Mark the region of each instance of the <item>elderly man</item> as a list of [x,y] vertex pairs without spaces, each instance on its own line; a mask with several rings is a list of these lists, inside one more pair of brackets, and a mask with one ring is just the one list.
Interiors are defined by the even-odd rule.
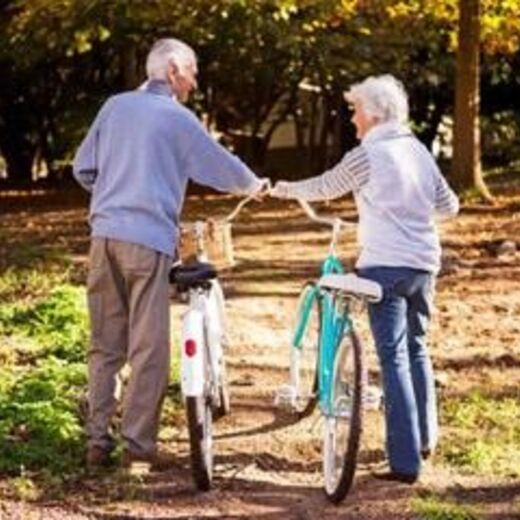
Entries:
[[116,407],[114,393],[117,374],[127,361],[131,371],[124,402],[121,435],[124,444],[123,465],[129,465],[135,461],[145,461],[160,469],[169,463],[169,457],[158,452],[156,445],[161,405],[168,381],[170,362],[169,328],[168,275],[175,252],[180,214],[188,180],[227,192],[246,194],[258,191],[263,183],[243,163],[215,142],[191,112],[182,105],[196,85],[197,63],[194,51],[187,45],[175,39],[161,39],[153,45],[146,62],[148,80],[140,89],[113,96],[102,107],[76,154],[73,171],[80,184],[92,193],[90,208],[91,241],[88,282],[88,300],[91,323],[91,339],[88,361],[88,398],[90,410],[87,425],[88,444],[87,463],[92,466],[107,465],[115,443],[109,427]]
[[435,277],[440,265],[440,244],[434,220],[434,215],[453,216],[458,212],[458,199],[448,186],[430,153],[414,136],[407,125],[408,115],[407,97],[403,85],[390,75],[369,78],[351,88],[345,98],[353,104],[353,121],[362,144],[346,154],[337,165],[320,176],[296,183],[278,182],[273,191],[274,196],[319,200],[335,198],[353,191],[359,214],[358,238],[361,252],[356,265],[360,275],[380,283],[385,291],[382,302],[369,305],[369,318],[381,366],[385,400],[386,442],[390,471],[375,475],[381,478],[409,483],[417,481],[421,468],[421,459],[429,456],[437,442],[438,428],[434,379],[425,339],[431,312]]

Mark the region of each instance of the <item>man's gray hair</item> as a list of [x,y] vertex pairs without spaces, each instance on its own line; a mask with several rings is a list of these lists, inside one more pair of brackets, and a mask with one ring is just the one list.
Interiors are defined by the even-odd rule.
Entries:
[[148,79],[163,80],[167,80],[168,66],[172,64],[176,65],[182,74],[189,65],[196,66],[196,55],[192,48],[183,42],[173,38],[165,38],[155,42],[150,51],[147,57],[146,64],[146,71]]
[[370,76],[363,81],[352,86],[344,95],[345,99],[350,102],[358,101],[362,106],[367,115],[374,117],[381,123],[392,121],[397,121],[400,123],[407,123],[409,115],[408,98],[403,84],[393,76],[389,74],[377,76]]

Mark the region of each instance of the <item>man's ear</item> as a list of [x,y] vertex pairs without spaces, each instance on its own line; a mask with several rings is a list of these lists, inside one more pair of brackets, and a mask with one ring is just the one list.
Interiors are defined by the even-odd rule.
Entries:
[[169,62],[168,67],[168,77],[171,83],[175,83],[176,81],[176,75],[177,77],[179,71],[178,67],[175,63],[171,62]]

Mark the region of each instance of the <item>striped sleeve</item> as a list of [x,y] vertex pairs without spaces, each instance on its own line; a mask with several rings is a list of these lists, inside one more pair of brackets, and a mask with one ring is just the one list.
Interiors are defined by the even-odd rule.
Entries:
[[370,165],[368,155],[365,149],[360,145],[345,155],[341,161],[332,168],[321,175],[300,182],[288,183],[287,190],[287,196],[291,198],[299,198],[310,201],[324,200],[337,198],[349,192],[357,192],[369,182],[370,174]]
[[438,214],[443,217],[451,217],[456,215],[459,210],[459,201],[457,196],[451,189],[441,173],[439,172],[436,177],[435,186],[435,209]]

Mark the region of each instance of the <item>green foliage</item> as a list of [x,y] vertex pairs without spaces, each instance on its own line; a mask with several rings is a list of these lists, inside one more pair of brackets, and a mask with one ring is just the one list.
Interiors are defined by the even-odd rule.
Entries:
[[27,338],[38,345],[40,355],[53,355],[58,358],[76,362],[85,361],[85,347],[87,339],[87,318],[84,289],[68,285],[62,285],[52,290],[46,298],[32,303],[23,303],[5,304],[0,307],[0,336],[14,336]]
[[510,110],[508,111],[496,112],[487,117],[481,119],[483,159],[491,164],[507,164],[520,159],[520,114]]
[[[87,325],[84,290],[62,282],[46,292],[46,284],[38,288],[38,281],[43,280],[43,275],[29,275],[10,271],[0,278],[0,296],[16,295],[21,302],[0,304],[0,358],[3,362],[0,371],[0,473],[23,473],[24,468],[40,470],[44,468],[53,473],[69,472],[80,467],[82,451],[84,446],[84,435],[79,412],[79,401],[84,392],[86,381],[86,367],[85,362]],[[57,277],[49,276],[56,281]]]
[[520,443],[520,401],[517,396],[498,398],[487,396],[479,392],[475,392],[466,398],[449,400],[444,409],[444,417],[443,421],[449,428],[449,436],[442,445],[442,456],[449,464],[459,467],[467,472],[487,475],[520,477],[520,454],[518,450]]
[[428,496],[414,498],[411,503],[412,511],[419,516],[419,520],[478,520],[479,516],[474,509],[466,506],[456,504],[434,495],[426,495]]
[[[19,264],[15,264],[16,268],[12,265],[0,274],[0,301],[4,302],[23,301],[46,296],[54,288],[64,283],[66,279],[66,274],[59,264],[59,272],[53,272],[50,266],[42,266],[38,269],[23,269],[19,267]],[[18,254],[17,248],[14,254]]]
[[10,487],[13,492],[15,497],[23,501],[33,501],[39,499],[39,491],[35,483],[32,479],[25,476],[21,476],[10,479]]
[[517,13],[520,7],[518,0],[483,0],[482,5],[482,39],[484,43],[486,51],[491,54],[513,54],[519,49],[520,41],[520,18]]
[[[221,131],[235,136],[252,135],[245,148],[251,154],[264,151],[279,123],[293,119],[299,131],[313,126],[305,107],[308,103],[298,86],[303,82],[318,86],[327,116],[322,123],[321,142],[326,142],[326,133],[333,134],[334,118],[341,106],[341,90],[370,73],[392,72],[405,82],[410,94],[412,113],[422,139],[431,144],[442,116],[452,109],[458,2],[454,0],[373,0],[368,2],[321,0],[192,0],[188,2],[104,0],[81,1],[11,0],[0,7],[0,74],[5,80],[0,101],[0,148],[15,176],[28,171],[35,154],[39,151],[52,170],[64,167],[100,104],[109,94],[137,86],[144,78],[144,60],[150,44],[158,36],[171,35],[188,41],[200,56],[200,90],[193,103],[197,111],[206,113],[209,122]],[[499,84],[517,84],[518,72],[514,57],[519,45],[520,21],[517,0],[485,0],[482,4],[482,38],[484,79],[499,77]],[[515,91],[499,99],[516,99]],[[517,109],[511,101],[502,110]]]
[[[66,283],[66,272],[58,273],[9,269],[0,276],[0,302],[14,302],[0,304],[0,474],[20,475],[11,483],[19,497],[28,498],[38,495],[31,480],[24,476],[25,470],[36,471],[39,476],[48,473],[44,480],[47,484],[54,476],[75,472],[81,472],[85,442],[81,413],[86,386],[86,356],[88,327],[85,289]],[[171,371],[172,382],[167,395],[166,406],[167,414],[175,420],[180,404],[179,372],[180,368],[179,349],[175,349]]]
[[85,365],[67,363],[51,357],[39,363],[34,370],[24,370],[11,380],[11,384],[3,388],[0,397],[0,472],[16,472],[22,467],[34,469],[43,467],[55,472],[69,471],[78,465],[81,460],[84,438],[78,415],[78,398],[86,382]]

